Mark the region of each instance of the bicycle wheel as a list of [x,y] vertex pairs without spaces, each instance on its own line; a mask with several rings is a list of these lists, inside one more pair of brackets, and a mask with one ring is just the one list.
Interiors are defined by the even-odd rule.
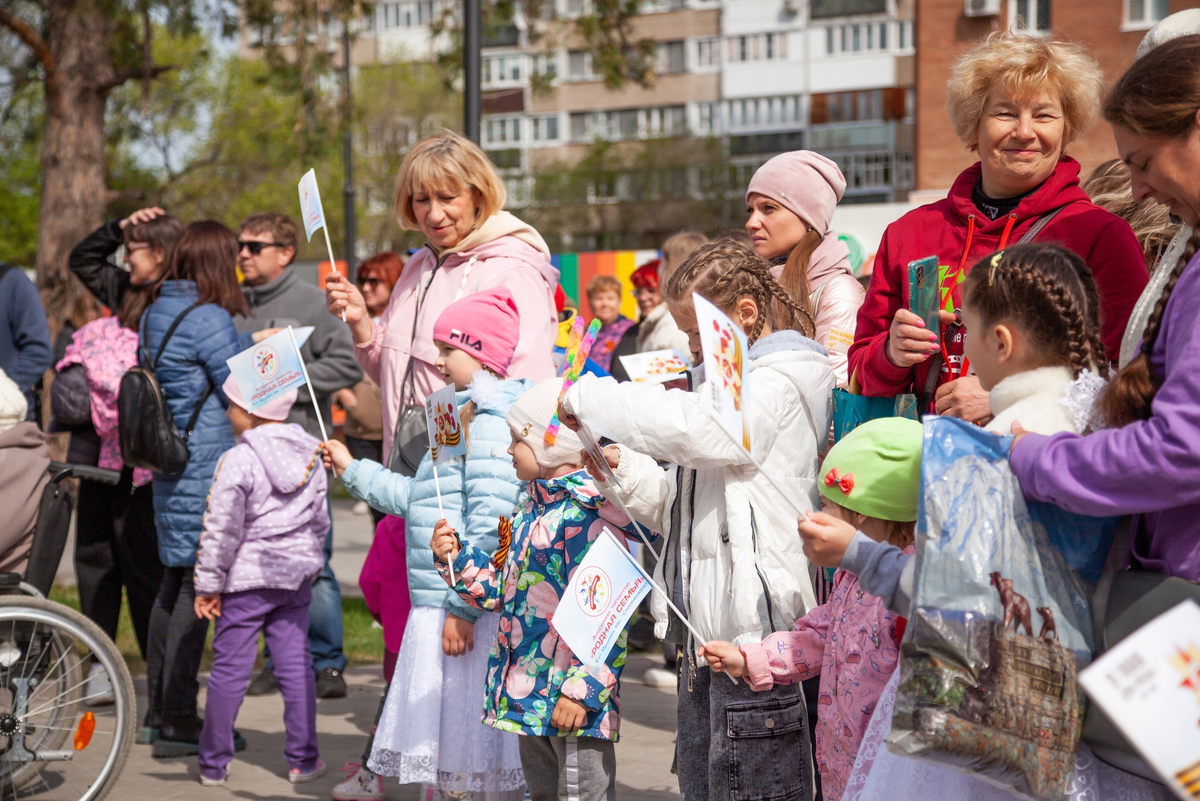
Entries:
[[[49,600],[25,596],[0,596],[0,798],[100,801],[112,787],[127,759],[134,735],[136,712],[132,679],[115,645],[98,626],[76,611]],[[104,707],[85,707],[83,691],[87,681],[87,670],[93,659],[105,669],[112,685],[114,704]]]

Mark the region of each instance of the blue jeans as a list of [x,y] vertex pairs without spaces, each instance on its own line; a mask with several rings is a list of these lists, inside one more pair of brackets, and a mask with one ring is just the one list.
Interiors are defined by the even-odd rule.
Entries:
[[[348,660],[343,652],[343,627],[340,588],[329,562],[331,556],[333,540],[332,523],[324,545],[325,564],[312,585],[312,599],[308,609],[309,625],[308,639],[313,662],[313,672],[318,674],[328,668],[344,671]],[[267,659],[266,667],[273,670],[268,650],[264,647],[264,655]],[[332,522],[332,509],[327,496],[327,502]]]

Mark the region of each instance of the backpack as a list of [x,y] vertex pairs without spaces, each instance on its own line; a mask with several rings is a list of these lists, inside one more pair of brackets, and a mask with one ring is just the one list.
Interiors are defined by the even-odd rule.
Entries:
[[119,434],[122,457],[127,466],[144,468],[168,478],[177,478],[183,473],[190,456],[187,443],[201,411],[213,389],[211,379],[181,435],[178,430],[156,375],[157,367],[168,342],[182,320],[202,303],[198,302],[187,308],[173,320],[152,362],[147,348],[142,347],[139,352],[139,363],[125,373],[120,382],[118,401]]

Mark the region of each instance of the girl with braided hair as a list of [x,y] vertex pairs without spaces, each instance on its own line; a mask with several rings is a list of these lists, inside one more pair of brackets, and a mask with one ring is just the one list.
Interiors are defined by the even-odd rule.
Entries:
[[[651,602],[657,637],[685,646],[678,700],[677,768],[682,796],[690,800],[774,797],[783,786],[798,799],[812,794],[812,770],[805,703],[799,685],[781,685],[762,692],[713,674],[698,652],[707,640],[757,644],[773,632],[785,631],[816,605],[809,568],[796,533],[793,508],[702,408],[703,383],[693,392],[584,376],[561,399],[560,417],[568,427],[583,419],[595,433],[619,443],[604,450],[617,482],[605,482],[591,466],[604,495],[622,500],[634,518],[663,537],[664,551],[654,573],[705,640],[695,641],[677,619],[668,616],[666,601],[656,593]],[[760,463],[798,505],[816,509],[818,454],[827,441],[835,379],[825,351],[812,338],[814,327],[806,296],[792,299],[748,245],[722,238],[699,248],[667,278],[664,293],[670,314],[689,339],[695,362],[700,362],[700,342],[692,292],[710,300],[746,332],[749,344],[748,396],[753,399],[752,440]]]

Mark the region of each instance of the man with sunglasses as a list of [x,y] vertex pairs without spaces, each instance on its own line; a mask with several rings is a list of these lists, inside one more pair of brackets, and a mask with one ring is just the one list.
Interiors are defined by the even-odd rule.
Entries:
[[[337,391],[358,384],[363,374],[354,356],[354,345],[348,328],[327,312],[324,291],[301,280],[290,267],[297,251],[297,227],[287,215],[267,212],[251,215],[242,224],[239,239],[239,263],[243,276],[243,291],[252,316],[235,318],[235,325],[241,334],[276,328],[314,326],[313,333],[301,349],[327,430],[332,430],[331,398]],[[312,587],[309,639],[317,681],[317,697],[345,697],[343,638],[340,590],[329,564],[333,534],[332,527],[325,543],[325,565]],[[320,438],[320,427],[307,389],[303,386],[286,422],[299,424],[311,435]],[[249,695],[263,695],[277,691],[269,656],[266,668],[250,683]]]

